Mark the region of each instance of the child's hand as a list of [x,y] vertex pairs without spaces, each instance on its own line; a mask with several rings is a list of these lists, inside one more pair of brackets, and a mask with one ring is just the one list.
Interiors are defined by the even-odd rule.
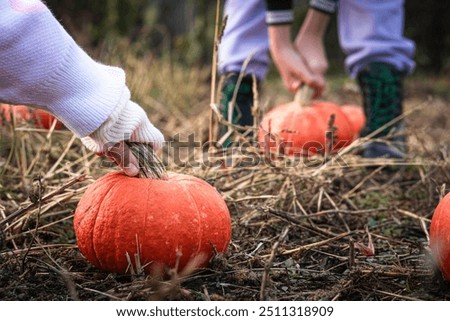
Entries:
[[322,75],[312,72],[300,54],[294,46],[290,38],[290,26],[288,25],[274,26],[269,26],[269,34],[270,50],[275,64],[287,89],[294,93],[303,85],[307,85],[312,88],[313,88],[315,93],[314,98],[319,97],[325,85],[325,81]]
[[[325,84],[325,75],[328,69],[328,62],[324,45],[323,40],[330,19],[330,15],[313,9],[309,9],[306,18],[301,27],[295,40],[295,46],[306,67],[311,73],[313,78],[318,79],[320,84]],[[321,87],[319,92],[316,91],[316,97],[321,94],[321,92],[325,86]]]
[[301,57],[304,62],[308,68],[316,78],[322,79],[322,82],[326,82],[325,81],[324,77],[328,69],[328,62],[325,50],[322,39],[313,35],[305,33],[299,33],[295,41],[295,46]]
[[122,169],[125,174],[132,177],[137,175],[139,171],[139,163],[138,161],[130,150],[125,141],[121,141],[112,146],[111,148],[104,152],[97,153],[98,156],[106,156],[118,166]]
[[132,101],[128,101],[124,108],[114,111],[101,127],[89,136],[81,138],[82,142],[87,148],[100,154],[104,154],[111,159],[129,176],[137,176],[139,169],[138,161],[132,154],[125,141],[148,143],[152,145],[153,149],[160,149],[164,143],[164,138],[162,134],[149,120],[144,110],[138,105]]

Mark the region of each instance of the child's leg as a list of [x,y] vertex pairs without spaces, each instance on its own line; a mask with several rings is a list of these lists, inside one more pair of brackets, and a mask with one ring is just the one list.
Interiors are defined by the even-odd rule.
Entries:
[[[222,97],[220,103],[220,108],[223,116],[228,119],[230,103],[233,99],[234,93],[237,90],[236,95],[236,102],[233,106],[232,122],[241,126],[253,125],[253,116],[251,110],[253,103],[253,92],[252,87],[254,75],[259,82],[264,79],[268,70],[270,62],[268,52],[269,48],[268,42],[267,27],[265,21],[265,15],[266,9],[264,0],[226,0],[225,5],[224,16],[228,16],[225,30],[219,45],[219,71],[223,78],[223,84],[221,90]],[[221,125],[219,128],[219,138],[227,132],[228,126]],[[245,76],[237,88],[238,75],[242,72]],[[230,138],[224,143],[225,147],[232,143]]]
[[[404,124],[403,120],[394,121],[398,117],[402,115],[403,111],[403,80],[404,74],[395,69],[391,64],[374,62],[369,64],[359,72],[357,80],[362,92],[363,98],[363,104],[366,117],[366,123],[361,133],[362,138],[378,129],[378,133],[374,135],[374,138],[381,138],[383,141],[375,141],[365,146],[363,152],[363,156],[369,158],[383,157],[398,158],[404,158],[407,149]],[[386,126],[385,125],[393,120],[392,125]]]
[[243,65],[246,60],[250,60],[244,70],[244,74],[254,74],[258,79],[263,79],[267,73],[270,60],[268,53],[269,49],[267,29],[265,18],[266,8],[264,0],[225,0],[224,16],[227,16],[227,23],[220,43],[218,52],[219,58],[219,70],[222,75],[233,73],[239,74],[242,70]]
[[[402,91],[403,77],[414,69],[413,57],[415,46],[413,42],[403,36],[404,0],[382,0],[378,1],[364,0],[340,0],[338,18],[340,43],[346,55],[346,69],[351,76],[357,79],[361,89],[367,122],[362,134],[367,135],[383,126],[403,113],[403,96]],[[378,143],[368,144],[363,153],[364,157],[379,157],[384,156],[396,158],[403,158],[405,149],[405,138],[403,134],[403,122],[399,121],[383,130],[374,137],[383,137],[394,132],[395,137],[391,136],[389,140],[392,144]]]
[[415,45],[413,41],[404,37],[403,33],[404,29],[404,0],[341,0],[339,3],[338,15],[339,37],[340,43],[347,57],[345,62],[347,70],[353,78],[356,78],[359,72],[372,62],[382,62],[391,65],[397,70],[401,72],[409,73],[413,71],[415,64],[413,60]]

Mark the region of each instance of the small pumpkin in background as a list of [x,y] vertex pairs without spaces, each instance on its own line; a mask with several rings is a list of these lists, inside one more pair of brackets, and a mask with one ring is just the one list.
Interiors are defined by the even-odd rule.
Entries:
[[[8,123],[12,122],[12,116],[13,114],[18,124],[31,121],[35,124],[37,128],[50,129],[56,117],[46,111],[41,109],[33,108],[23,105],[0,104],[0,125],[2,117]],[[60,130],[64,128],[64,124],[60,121],[58,119],[54,129]]]
[[434,258],[443,276],[446,280],[450,281],[450,193],[448,193],[439,203],[436,208],[431,221],[430,230],[430,247]]
[[56,120],[55,129],[59,130],[64,128],[64,124],[51,114],[41,109],[35,109],[34,111],[33,109],[34,118],[36,123],[39,128],[50,129],[52,126],[54,121]]
[[366,119],[363,108],[358,105],[346,104],[341,106],[342,111],[345,113],[349,121],[355,134],[355,138],[359,137],[360,133],[364,126],[366,121]]
[[112,172],[102,177],[89,186],[79,202],[74,217],[74,226],[78,247],[83,255],[98,268],[112,272],[123,273],[142,270],[148,274],[157,273],[162,267],[175,268],[181,271],[186,267],[193,269],[204,267],[216,252],[221,253],[226,252],[231,236],[231,220],[227,206],[219,193],[208,183],[198,178],[183,174],[169,173],[166,179],[158,179],[142,177],[130,177],[120,172]]
[[261,148],[266,152],[268,148],[272,152],[284,154],[291,156],[305,156],[325,153],[328,138],[326,134],[330,132],[331,127],[335,129],[331,148],[331,152],[335,152],[351,143],[355,136],[353,128],[345,114],[341,109],[339,105],[329,102],[309,102],[308,96],[310,96],[307,87],[303,87],[296,95],[294,101],[277,106],[265,114],[261,122],[258,134],[258,140]]
[[12,117],[19,123],[26,122],[33,118],[33,116],[28,107],[23,105],[0,104],[0,125],[4,119],[7,123],[11,123],[13,119]]

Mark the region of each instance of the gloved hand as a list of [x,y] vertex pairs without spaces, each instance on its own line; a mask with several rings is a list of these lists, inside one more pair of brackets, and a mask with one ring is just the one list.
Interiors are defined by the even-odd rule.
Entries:
[[143,109],[137,104],[130,100],[123,104],[119,104],[109,117],[98,129],[88,136],[80,139],[87,148],[97,153],[103,154],[112,159],[128,176],[136,176],[139,171],[139,166],[138,162],[129,149],[125,141],[135,142],[150,143],[154,149],[160,149],[164,143],[164,138],[161,132],[151,123]]

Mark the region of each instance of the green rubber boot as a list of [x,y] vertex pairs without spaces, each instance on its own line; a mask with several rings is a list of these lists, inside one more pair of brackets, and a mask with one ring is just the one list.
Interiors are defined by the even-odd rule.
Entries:
[[[363,102],[366,119],[366,124],[361,133],[362,137],[366,136],[379,129],[399,116],[403,113],[403,82],[404,74],[398,71],[391,65],[384,63],[371,63],[359,73],[357,79],[363,95]],[[369,143],[363,149],[362,156],[366,158],[377,158],[381,157],[403,159],[407,150],[404,123],[403,119],[401,119],[377,133],[373,138],[385,139],[385,142],[378,141]]]
[[[250,76],[244,76],[242,79],[236,94],[235,104],[232,107],[233,109],[231,117],[231,123],[242,126],[252,126],[254,123],[254,118],[252,113],[253,101],[253,78]],[[225,77],[221,90],[220,110],[225,120],[229,120],[229,109],[235,93],[238,81],[238,75],[233,74]],[[219,128],[219,139],[225,135],[230,127],[220,123]],[[232,134],[223,142],[223,147],[229,147],[232,143]]]

